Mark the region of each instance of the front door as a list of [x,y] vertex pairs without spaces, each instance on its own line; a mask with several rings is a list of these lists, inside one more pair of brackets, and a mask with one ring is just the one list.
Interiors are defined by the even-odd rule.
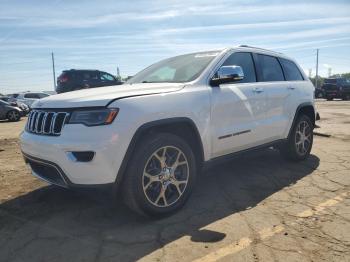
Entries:
[[211,88],[212,104],[211,120],[212,148],[212,157],[215,157],[242,150],[258,145],[261,141],[261,137],[259,133],[259,122],[265,119],[266,94],[263,88],[256,81],[256,72],[253,59],[251,53],[245,52],[236,52],[229,56],[223,65],[235,65],[243,67],[244,79],[238,82],[230,83]]

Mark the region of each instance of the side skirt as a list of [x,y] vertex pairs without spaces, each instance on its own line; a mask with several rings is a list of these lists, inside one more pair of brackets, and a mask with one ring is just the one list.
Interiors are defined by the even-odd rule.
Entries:
[[205,170],[210,168],[214,166],[231,160],[244,154],[261,150],[271,147],[276,147],[286,142],[288,140],[284,139],[279,139],[281,140],[278,140],[261,145],[251,148],[232,153],[214,158],[204,162],[203,169]]

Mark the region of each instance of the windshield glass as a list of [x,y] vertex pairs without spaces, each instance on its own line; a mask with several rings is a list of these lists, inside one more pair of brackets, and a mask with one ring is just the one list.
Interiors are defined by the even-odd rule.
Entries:
[[337,82],[337,80],[335,79],[326,79],[325,78],[324,83],[329,84],[336,84]]
[[188,82],[193,80],[197,78],[214,58],[220,53],[216,51],[217,52],[205,52],[190,54],[183,55],[170,58],[161,61],[150,66],[138,73],[133,77],[126,82],[130,84],[133,83],[166,83],[164,82],[177,83]]
[[0,104],[3,105],[10,105],[8,102],[1,100],[0,99]]

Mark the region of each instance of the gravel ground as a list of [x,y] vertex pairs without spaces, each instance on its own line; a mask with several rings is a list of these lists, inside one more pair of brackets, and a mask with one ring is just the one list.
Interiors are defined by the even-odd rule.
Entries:
[[306,162],[292,163],[284,161],[275,150],[269,149],[261,152],[245,155],[205,172],[198,183],[197,187],[188,204],[177,214],[161,220],[148,220],[134,215],[120,203],[111,201],[109,195],[97,190],[71,191],[48,185],[31,176],[22,159],[17,138],[25,123],[25,119],[18,123],[0,122],[0,261],[214,261],[350,261],[350,101],[318,101],[317,106],[321,116],[318,133],[331,135],[330,137],[316,136],[311,156]]

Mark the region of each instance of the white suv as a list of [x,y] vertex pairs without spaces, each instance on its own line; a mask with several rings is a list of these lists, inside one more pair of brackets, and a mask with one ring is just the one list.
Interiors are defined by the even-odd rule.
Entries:
[[164,215],[179,209],[187,200],[203,167],[239,152],[257,148],[275,146],[286,157],[293,160],[303,160],[309,156],[313,140],[313,129],[315,124],[314,87],[298,65],[291,59],[280,53],[246,46],[241,47],[182,55],[164,60],[148,67],[121,86],[76,91],[47,97],[35,103],[24,131],[21,135],[21,146],[25,160],[30,166],[34,175],[52,184],[69,187],[111,184],[118,186],[127,205],[134,210],[145,215]]
[[29,107],[31,107],[33,103],[39,99],[41,99],[50,95],[42,92],[32,93],[34,92],[24,92],[26,93],[13,94],[9,96],[13,98],[17,101],[21,102],[25,104]]

